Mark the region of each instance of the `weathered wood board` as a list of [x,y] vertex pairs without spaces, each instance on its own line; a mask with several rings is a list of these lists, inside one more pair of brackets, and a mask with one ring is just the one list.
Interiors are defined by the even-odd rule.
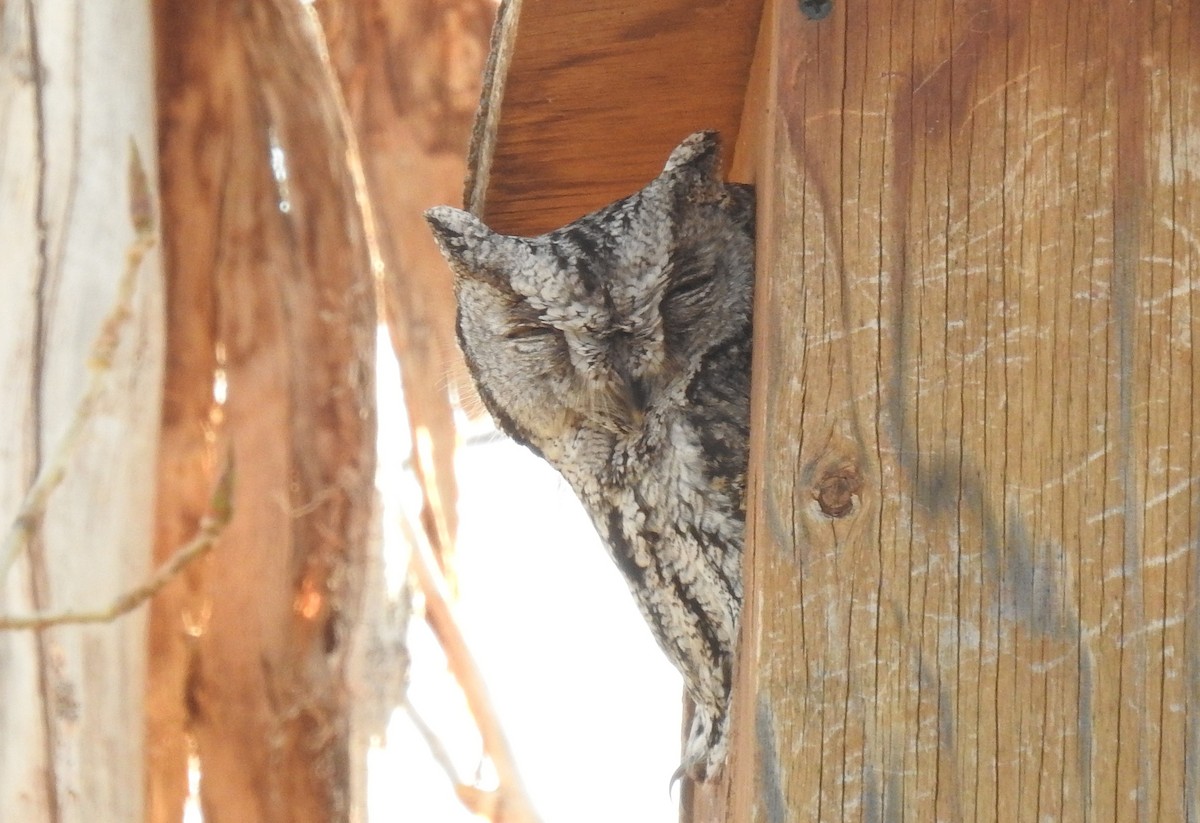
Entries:
[[1196,4],[1008,3],[838,0],[828,20],[807,21],[793,2],[776,4],[764,40],[771,49],[758,164],[760,253],[757,302],[752,517],[733,783],[732,820],[1200,820],[1200,358],[1200,8]]

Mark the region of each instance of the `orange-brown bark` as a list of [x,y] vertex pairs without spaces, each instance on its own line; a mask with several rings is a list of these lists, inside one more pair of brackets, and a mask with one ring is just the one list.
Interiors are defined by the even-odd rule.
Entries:
[[148,766],[153,820],[178,820],[185,727],[195,739],[203,776],[201,799],[206,816],[242,820],[341,820],[349,814],[347,690],[343,681],[346,644],[356,611],[371,504],[374,460],[373,366],[374,292],[359,208],[345,159],[347,143],[303,6],[281,0],[254,4],[159,3],[164,187],[176,193],[164,203],[164,231],[174,243],[167,275],[173,283],[169,325],[180,324],[175,356],[182,362],[164,412],[168,428],[161,465],[191,467],[175,482],[164,474],[160,508],[160,550],[169,550],[170,532],[194,517],[196,478],[205,475],[214,370],[222,367],[229,397],[219,412],[216,441],[229,444],[236,460],[235,514],[199,578],[178,587],[176,605],[159,604],[151,642],[164,655],[148,735],[165,755]]

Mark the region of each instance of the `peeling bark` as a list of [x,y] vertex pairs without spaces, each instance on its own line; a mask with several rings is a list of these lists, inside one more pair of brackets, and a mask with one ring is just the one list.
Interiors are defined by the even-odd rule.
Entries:
[[[351,627],[357,616],[372,507],[374,460],[374,286],[338,108],[304,7],[286,0],[248,4],[163,2],[158,6],[163,109],[164,181],[173,194],[163,223],[177,243],[171,256],[172,315],[185,323],[174,344],[184,365],[163,413],[170,433],[162,465],[182,464],[190,469],[160,498],[160,552],[171,530],[193,517],[196,480],[211,470],[208,453],[229,443],[236,461],[235,515],[201,574],[179,584],[176,605],[160,608],[153,642],[170,649],[171,661],[158,673],[161,702],[147,734],[162,743],[169,761],[148,766],[158,821],[177,819],[186,732],[193,736],[200,761],[202,810],[215,820],[345,821],[350,807],[346,654]],[[227,401],[212,409],[213,371],[219,367],[227,384]]]

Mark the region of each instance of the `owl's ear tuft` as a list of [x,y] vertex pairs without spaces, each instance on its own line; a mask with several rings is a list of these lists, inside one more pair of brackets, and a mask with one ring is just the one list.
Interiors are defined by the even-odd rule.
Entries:
[[504,272],[511,261],[507,259],[511,251],[508,247],[515,239],[495,233],[469,212],[447,206],[438,206],[428,210],[423,214],[440,249],[456,275],[482,280],[500,285],[506,283]]
[[452,263],[460,260],[482,241],[492,234],[484,224],[468,212],[447,206],[439,206],[426,210],[424,216],[433,233],[435,239],[443,253]]
[[672,152],[664,168],[662,176],[683,185],[690,191],[702,196],[706,194],[717,195],[723,187],[721,179],[722,170],[721,165],[722,154],[719,134],[713,129],[694,133],[683,140]]
[[721,169],[721,148],[719,135],[714,129],[694,133],[683,140],[671,153],[664,168],[664,174],[670,174],[685,169],[705,177],[719,180]]

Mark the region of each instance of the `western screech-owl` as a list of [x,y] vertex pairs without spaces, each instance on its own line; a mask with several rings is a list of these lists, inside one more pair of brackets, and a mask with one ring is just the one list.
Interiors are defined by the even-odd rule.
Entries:
[[690,135],[672,152],[661,174],[640,191],[543,236],[526,238],[496,234],[467,212],[447,207],[433,208],[425,215],[456,276],[459,341],[480,394],[501,429],[552,463],[580,497],[662,648],[681,673],[696,709],[681,769],[700,781],[708,778],[724,763],[728,734],[728,706],[742,590],[754,252],[754,196],[752,187],[721,182],[719,139],[713,131]]

